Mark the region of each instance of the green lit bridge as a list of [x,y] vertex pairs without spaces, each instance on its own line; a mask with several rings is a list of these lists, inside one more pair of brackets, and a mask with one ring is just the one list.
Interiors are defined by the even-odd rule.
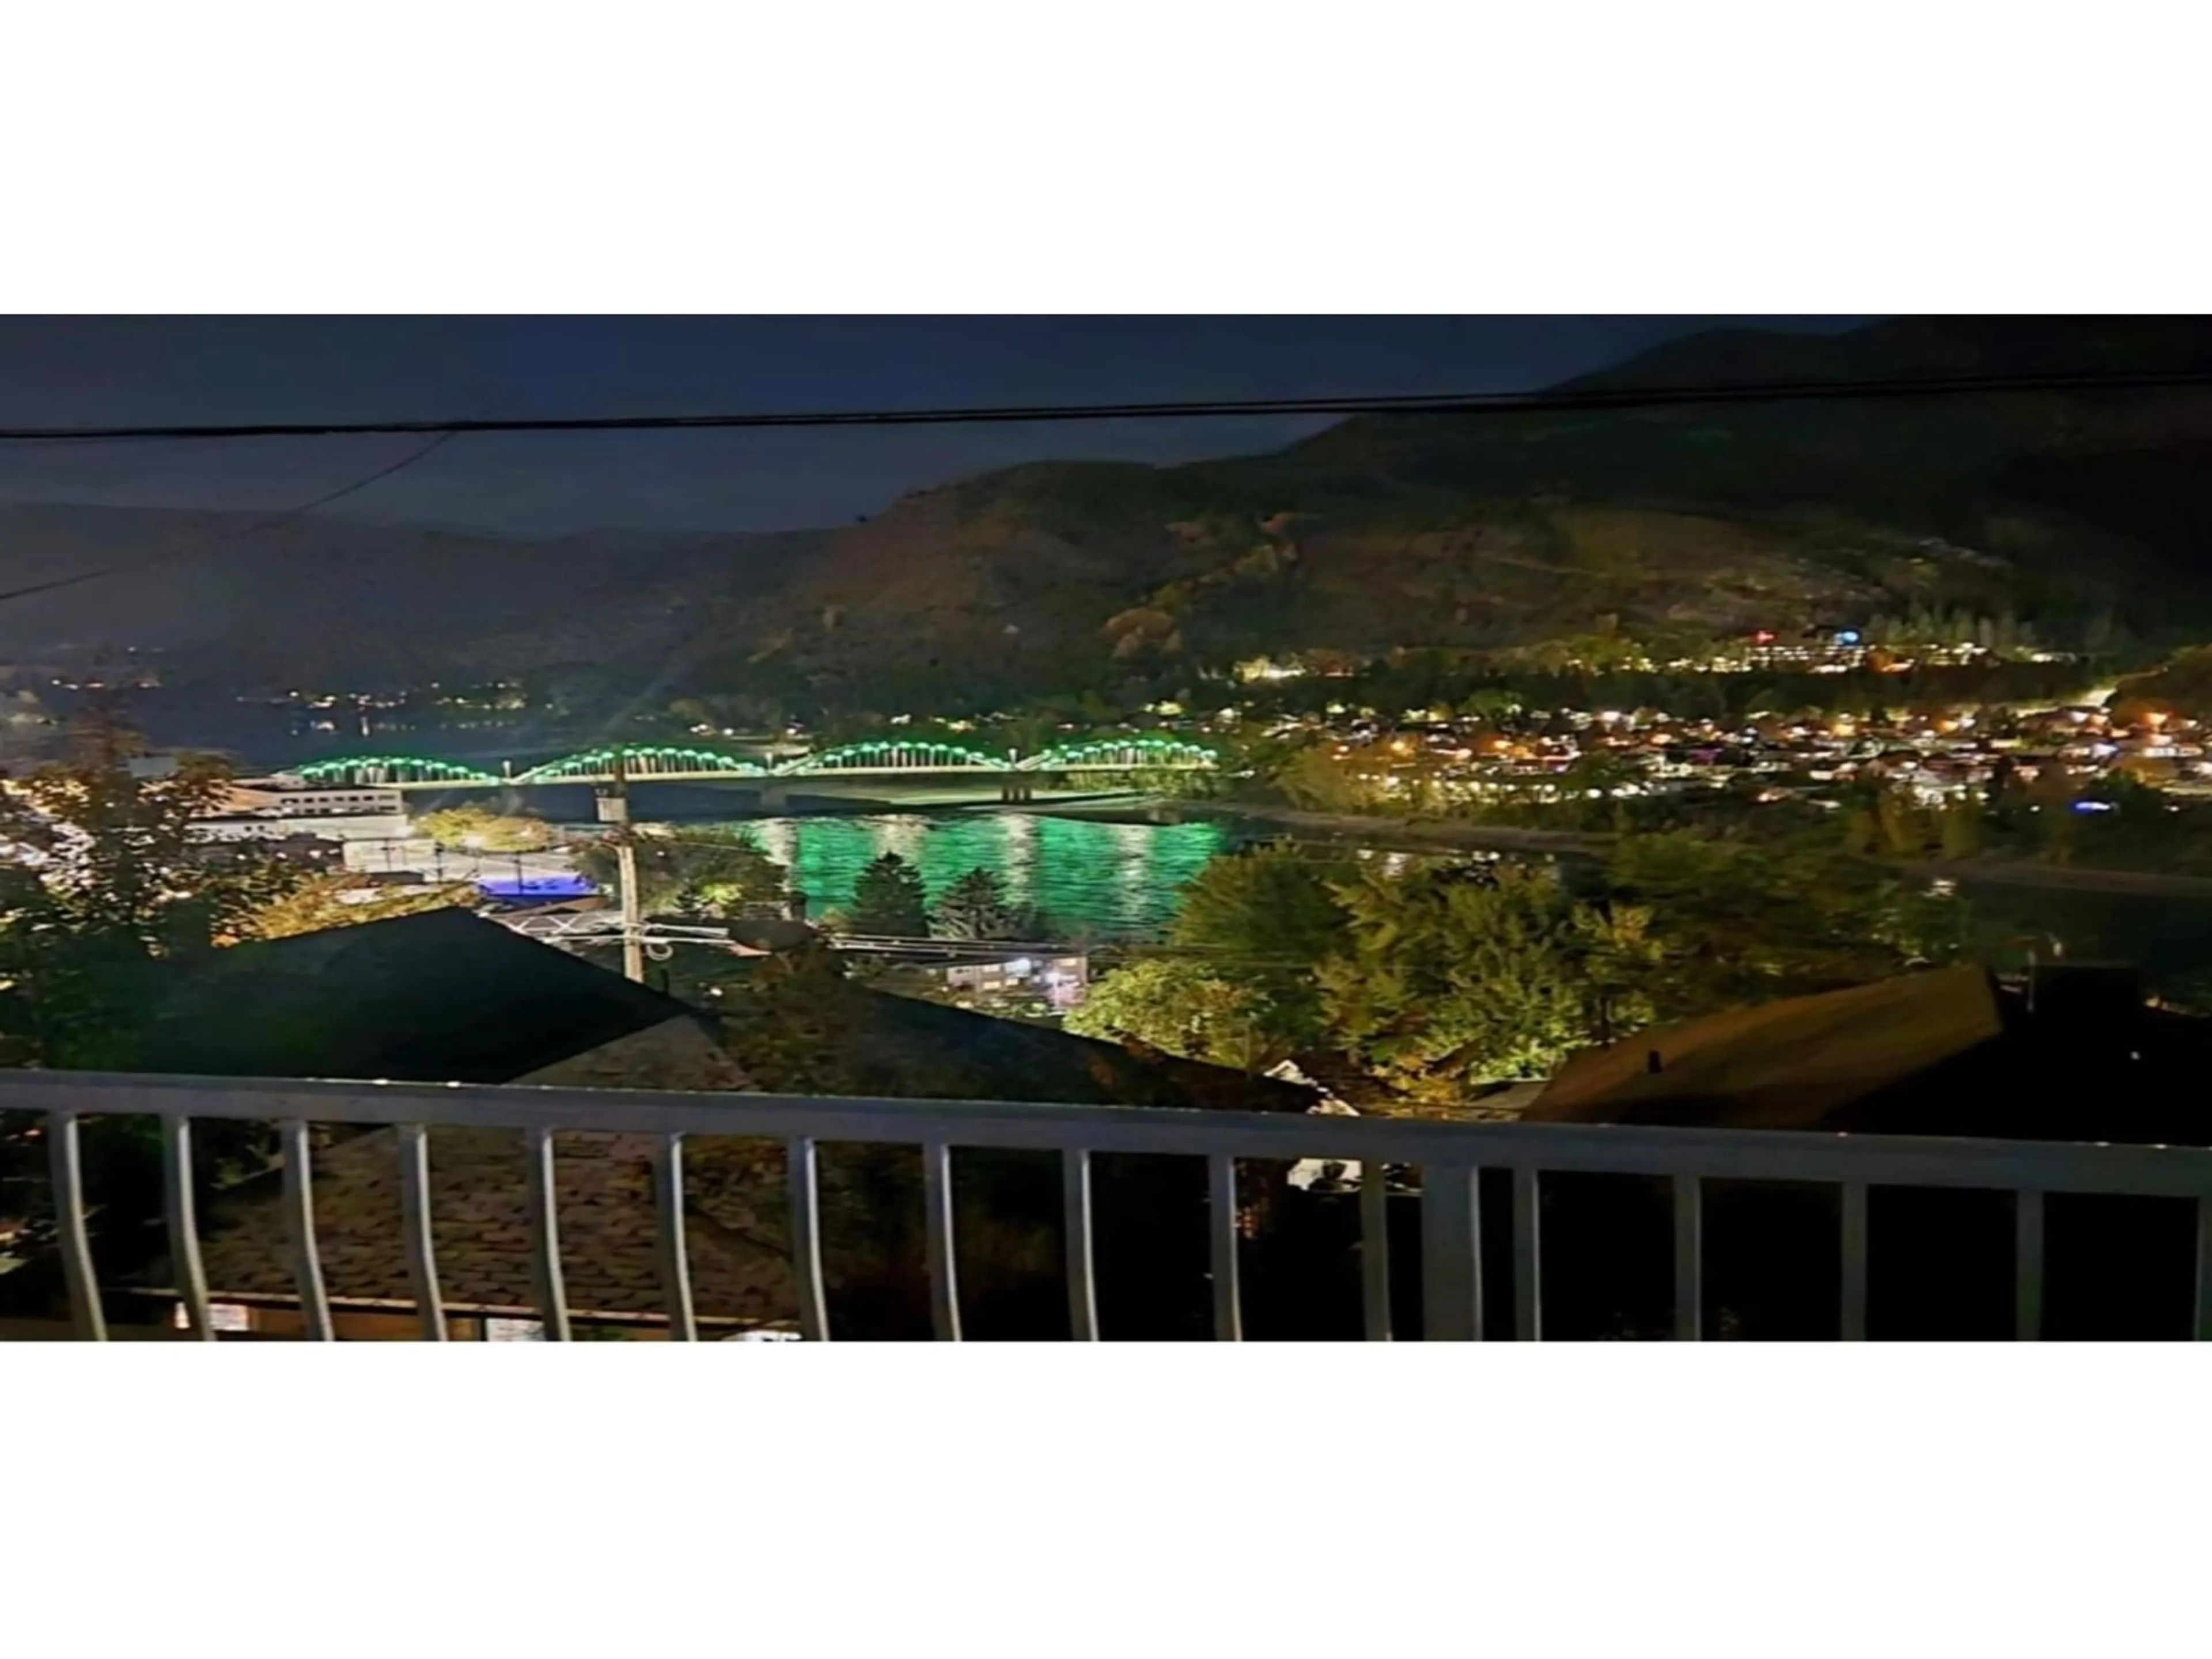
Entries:
[[708,749],[676,745],[617,745],[585,750],[524,767],[507,763],[499,773],[453,762],[407,756],[339,757],[288,769],[285,775],[319,786],[428,790],[611,783],[619,773],[629,782],[682,782],[756,780],[766,784],[791,780],[922,777],[994,778],[1018,786],[1042,775],[1211,771],[1221,764],[1219,752],[1204,743],[1161,737],[1104,737],[1064,744],[1025,757],[938,741],[882,739],[839,745],[774,763]]

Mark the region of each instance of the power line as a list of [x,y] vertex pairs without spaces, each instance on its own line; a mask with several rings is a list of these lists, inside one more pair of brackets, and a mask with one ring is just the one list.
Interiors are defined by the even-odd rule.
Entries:
[[2212,369],[2119,373],[1920,376],[1844,380],[1717,384],[1671,387],[1574,387],[1533,392],[1357,395],[1313,398],[1219,399],[1169,402],[559,417],[489,417],[401,421],[209,423],[68,428],[0,427],[0,441],[61,443],[162,440],[179,441],[477,433],[573,433],[996,423],[1311,415],[1506,415],[1749,403],[2163,390],[2212,387]]

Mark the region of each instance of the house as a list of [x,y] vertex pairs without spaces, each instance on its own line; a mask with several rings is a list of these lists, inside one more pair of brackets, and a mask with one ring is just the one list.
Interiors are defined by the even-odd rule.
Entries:
[[[1308,1090],[875,992],[847,981],[821,950],[757,958],[753,981],[708,1012],[460,910],[441,910],[239,947],[149,977],[153,1011],[130,1070],[217,1076],[301,1077],[1068,1102],[1304,1112],[1313,1102]],[[526,1169],[519,1138],[503,1132],[435,1127],[428,1134],[434,1243],[451,1333],[490,1338],[535,1330]],[[685,1142],[686,1238],[702,1333],[775,1332],[796,1323],[781,1143],[696,1136]],[[650,1137],[610,1133],[557,1137],[555,1177],[571,1322],[580,1331],[660,1336],[665,1323],[655,1251]],[[1207,1321],[1204,1170],[1180,1160],[1100,1158],[1095,1192],[1102,1321],[1117,1335],[1202,1334]],[[1066,1328],[1057,1157],[961,1150],[953,1156],[963,1295],[973,1335],[1058,1336]],[[900,1337],[928,1332],[918,1156],[913,1148],[829,1146],[820,1159],[824,1267],[836,1334]],[[412,1336],[416,1328],[400,1227],[398,1147],[392,1130],[330,1138],[313,1155],[319,1250],[339,1334],[357,1339]],[[301,1328],[279,1170],[270,1169],[202,1200],[199,1234],[210,1295],[235,1330],[281,1336]],[[174,1277],[155,1242],[118,1234],[99,1240],[111,1322],[158,1326],[177,1312]],[[58,1321],[54,1273],[9,1274],[11,1310]],[[1255,1168],[1249,1179],[1255,1215],[1272,1178]]]
[[[455,908],[234,947],[147,977],[151,1011],[130,1069],[184,1074],[733,1091],[752,1086],[708,1017],[683,1003]],[[524,1151],[504,1132],[440,1127],[428,1133],[434,1240],[453,1334],[476,1337],[534,1322]],[[556,1143],[556,1180],[572,1316],[583,1327],[658,1327],[663,1316],[655,1267],[649,1139],[576,1133]],[[400,1230],[396,1132],[378,1129],[328,1141],[314,1157],[318,1237],[335,1320],[346,1337],[412,1336],[416,1328]],[[283,1335],[301,1327],[278,1170],[270,1169],[202,1202],[202,1255],[211,1295],[235,1328]],[[747,1229],[751,1212],[701,1161],[686,1227],[702,1329],[788,1324],[793,1305],[787,1255]],[[102,1239],[102,1274],[118,1324],[167,1320],[176,1299],[166,1253],[130,1260],[131,1238]],[[52,1273],[9,1274],[10,1303],[43,1290],[50,1304]]]

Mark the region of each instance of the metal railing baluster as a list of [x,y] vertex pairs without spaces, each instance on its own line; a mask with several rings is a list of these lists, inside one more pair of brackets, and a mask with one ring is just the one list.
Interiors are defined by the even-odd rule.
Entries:
[[2038,1189],[2021,1189],[2016,1193],[2015,1243],[2015,1338],[2021,1340],[2038,1340],[2042,1334],[2045,1242],[2045,1194]]
[[403,1227],[410,1283],[415,1298],[422,1340],[446,1341],[448,1337],[435,1261],[426,1127],[419,1124],[396,1125]]
[[949,1146],[941,1141],[930,1141],[923,1146],[926,1243],[933,1334],[939,1341],[961,1340],[957,1258],[953,1232],[953,1199]]
[[1701,1180],[1694,1175],[1673,1177],[1673,1195],[1674,1292],[1674,1336],[1676,1340],[1699,1341],[1704,1334],[1704,1315],[1702,1231],[1703,1211]]
[[319,1256],[313,1213],[311,1125],[304,1120],[287,1120],[280,1126],[283,1151],[283,1196],[289,1224],[293,1257],[293,1274],[298,1289],[308,1340],[322,1342],[336,1340]]
[[1523,1167],[1513,1170],[1515,1322],[1516,1340],[1534,1341],[1541,1339],[1540,1176],[1536,1169]]
[[1370,1342],[1392,1340],[1388,1196],[1382,1162],[1371,1158],[1363,1162],[1360,1202],[1364,1338]]
[[683,1135],[671,1134],[661,1137],[654,1147],[653,1164],[657,1266],[669,1317],[669,1339],[673,1341],[696,1341],[697,1332],[685,1228]]
[[1209,1232],[1214,1334],[1217,1340],[1242,1341],[1243,1333],[1239,1276],[1237,1161],[1231,1154],[1213,1154],[1209,1157]]
[[[85,1192],[84,1122],[114,1117],[152,1117],[163,1137],[164,1202],[185,1323],[199,1328],[208,1262],[192,1263],[199,1223],[185,1205],[195,1128],[205,1120],[275,1123],[283,1155],[279,1220],[307,1328],[319,1339],[335,1334],[316,1237],[312,1121],[397,1128],[409,1267],[426,1315],[435,1318],[435,1263],[430,1247],[426,1125],[498,1130],[527,1136],[540,1269],[560,1270],[551,1156],[556,1132],[772,1137],[789,1145],[796,1286],[802,1325],[819,1340],[827,1331],[817,1150],[823,1141],[1055,1152],[1061,1158],[1072,1333],[1097,1340],[1097,1241],[1089,1170],[1097,1155],[1203,1158],[1207,1167],[1212,1317],[1217,1336],[1243,1336],[1237,1163],[1324,1158],[1422,1170],[1423,1331],[1443,1340],[1481,1333],[1486,1291],[1479,1246],[1478,1167],[1510,1170],[1511,1269],[1516,1336],[1542,1339],[1541,1199],[1548,1175],[1612,1174],[1666,1181],[1683,1196],[1715,1180],[1833,1183],[1841,1194],[1840,1334],[1863,1340],[1868,1322],[1871,1191],[1877,1187],[2009,1191],[2016,1195],[2014,1329],[2032,1340],[2046,1326],[2048,1194],[2057,1192],[2188,1199],[2198,1209],[2192,1328],[2212,1340],[2212,1148],[1591,1126],[1334,1120],[1288,1114],[552,1088],[352,1084],[294,1079],[196,1079],[28,1072],[0,1075],[0,1109],[32,1112],[46,1124],[59,1231],[55,1252],[79,1334],[106,1334]],[[1362,1278],[1368,1318],[1378,1326],[1388,1189],[1362,1182],[1362,1233],[1380,1242]],[[1703,1226],[1685,1202],[1676,1212],[1674,1273],[1683,1310],[1692,1303],[1691,1261],[1703,1269]],[[949,1151],[936,1153],[933,1196],[941,1245],[952,1240]],[[556,1330],[567,1321],[565,1301],[538,1286]],[[673,1170],[663,1170],[655,1199],[674,1199]]]
[[559,1240],[555,1131],[549,1127],[533,1127],[526,1131],[534,1297],[547,1341],[565,1341],[572,1339]]
[[2212,1340],[2212,1194],[2197,1198],[2197,1249],[2193,1337],[2197,1341]]
[[813,1138],[796,1137],[787,1141],[787,1175],[791,1211],[791,1241],[796,1299],[802,1335],[806,1340],[830,1340],[821,1249],[817,1146]]
[[1867,1340],[1868,1300],[1869,1192],[1865,1182],[1848,1182],[1841,1186],[1842,1216],[1841,1239],[1842,1279],[1840,1305],[1841,1339],[1846,1341]]
[[1466,1165],[1433,1164],[1423,1168],[1421,1199],[1424,1340],[1480,1340],[1483,1332],[1479,1170]]
[[50,1111],[47,1121],[52,1188],[65,1283],[75,1334],[79,1340],[106,1341],[107,1330],[90,1248],[88,1218],[85,1212],[79,1118],[73,1111]]
[[190,1118],[179,1115],[162,1119],[165,1212],[172,1271],[192,1337],[202,1341],[215,1341],[207,1285],[198,1245],[195,1212]]
[[1099,1340],[1096,1291],[1096,1271],[1091,1160],[1088,1152],[1077,1147],[1062,1152],[1063,1202],[1067,1290],[1072,1340],[1079,1341]]

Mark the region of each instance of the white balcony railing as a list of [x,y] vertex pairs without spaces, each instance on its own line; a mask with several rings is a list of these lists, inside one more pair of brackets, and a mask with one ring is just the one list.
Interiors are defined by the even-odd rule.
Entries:
[[1099,1153],[1166,1154],[1206,1159],[1209,1170],[1212,1328],[1222,1340],[1242,1337],[1236,1204],[1237,1159],[1358,1163],[1365,1336],[1391,1338],[1385,1165],[1420,1167],[1423,1330],[1433,1340],[1484,1337],[1478,1173],[1510,1170],[1513,1335],[1540,1338],[1540,1185],[1547,1174],[1606,1174],[1666,1178],[1673,1183],[1674,1334],[1694,1340],[1704,1328],[1703,1182],[1719,1180],[1831,1183],[1842,1192],[1840,1336],[1863,1340],[1867,1321],[1868,1190],[1871,1187],[2000,1189],[2014,1194],[2014,1332],[2027,1340],[2042,1332],[2045,1195],[2071,1193],[2191,1199],[2196,1202],[2195,1336],[2212,1338],[2212,1150],[2160,1146],[1432,1121],[1110,1107],[16,1072],[0,1073],[0,1109],[46,1114],[63,1267],[77,1334],[106,1336],[84,1206],[79,1124],[87,1118],[139,1114],[159,1121],[164,1137],[168,1243],[179,1292],[194,1335],[213,1337],[189,1180],[193,1119],[251,1120],[276,1124],[284,1152],[283,1195],[298,1294],[311,1337],[333,1335],[314,1231],[311,1123],[395,1127],[410,1277],[424,1337],[446,1336],[433,1243],[427,1127],[512,1129],[526,1147],[535,1297],[548,1338],[569,1335],[556,1202],[554,1135],[567,1131],[656,1136],[654,1188],[661,1285],[672,1339],[696,1340],[681,1207],[685,1136],[771,1137],[786,1144],[794,1277],[803,1334],[827,1336],[816,1149],[824,1141],[907,1145],[922,1149],[933,1332],[943,1340],[961,1337],[949,1156],[953,1147],[1056,1152],[1062,1158],[1070,1327],[1078,1340],[1097,1340],[1090,1158]]

